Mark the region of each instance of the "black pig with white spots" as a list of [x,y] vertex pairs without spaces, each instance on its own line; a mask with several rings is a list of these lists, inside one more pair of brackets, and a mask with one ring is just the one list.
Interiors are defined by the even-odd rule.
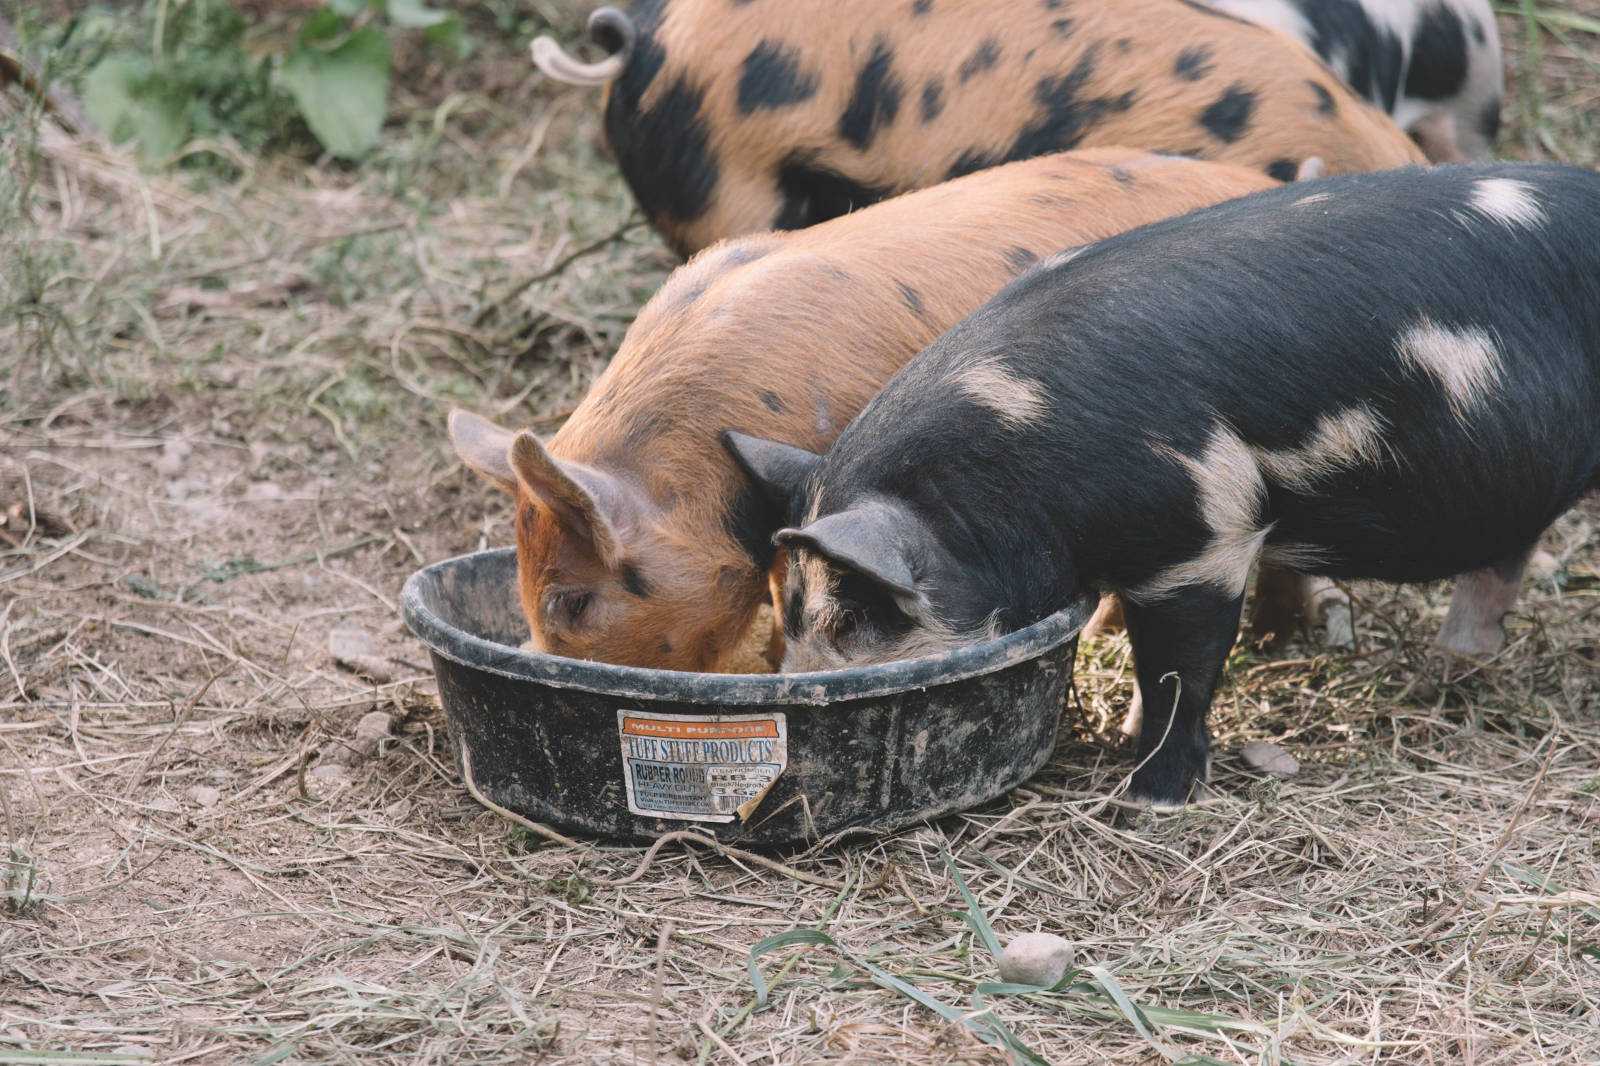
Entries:
[[1027,625],[1095,591],[1122,594],[1144,714],[1133,794],[1161,806],[1182,805],[1208,769],[1206,715],[1236,635],[1247,576],[1257,560],[1329,578],[1422,582],[1463,575],[1446,629],[1492,646],[1500,640],[1501,616],[1514,601],[1523,563],[1548,525],[1600,482],[1600,174],[1571,168],[1509,164],[1410,169],[1271,190],[1150,226],[1040,263],[912,360],[821,457],[748,437],[728,437],[743,466],[788,507],[792,526],[776,537],[791,555],[785,599],[789,670],[927,654]]
[[1500,127],[1504,77],[1500,38],[1489,0],[1208,0],[1217,9],[1283,31],[1305,43],[1361,95],[1393,116],[1435,163],[1489,158]]

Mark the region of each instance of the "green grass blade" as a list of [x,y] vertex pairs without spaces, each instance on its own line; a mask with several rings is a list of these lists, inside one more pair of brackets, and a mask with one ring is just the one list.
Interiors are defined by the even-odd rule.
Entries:
[[1165,1056],[1171,1057],[1156,1036],[1153,1025],[1142,1011],[1131,999],[1112,974],[1102,966],[1088,966],[1086,971],[1133,1027],[1139,1035]]
[[982,908],[970,891],[947,848],[942,845],[940,850],[954,882],[967,907],[967,920],[981,940],[994,961],[998,964],[1002,953],[1002,948],[994,931]]
[[757,962],[760,956],[780,948],[797,945],[820,945],[836,946],[835,942],[828,934],[816,929],[794,929],[764,938],[751,947],[747,954],[747,968],[756,997],[757,1008],[766,1007],[770,990]]

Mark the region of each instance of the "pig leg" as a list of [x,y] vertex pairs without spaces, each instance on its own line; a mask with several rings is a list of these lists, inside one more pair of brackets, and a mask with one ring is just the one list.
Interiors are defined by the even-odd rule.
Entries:
[[1159,810],[1174,810],[1186,804],[1195,785],[1207,777],[1209,742],[1205,719],[1229,652],[1238,634],[1243,598],[1204,587],[1189,587],[1163,600],[1142,604],[1126,599],[1124,609],[1136,670],[1143,720],[1136,752],[1142,765],[1133,774],[1132,797]]
[[1303,575],[1263,564],[1258,572],[1251,614],[1251,628],[1257,635],[1272,634],[1274,644],[1284,641],[1303,620],[1324,627],[1324,642],[1335,647],[1348,647],[1355,644],[1349,597],[1329,579],[1311,575]]
[[1094,614],[1086,624],[1080,634],[1081,638],[1097,636],[1107,633],[1116,633],[1124,628],[1120,599],[1115,593],[1106,593],[1101,599]]
[[1494,566],[1465,574],[1457,578],[1447,616],[1435,641],[1436,648],[1462,658],[1480,659],[1492,657],[1504,647],[1505,639],[1502,623],[1505,615],[1514,608],[1521,591],[1523,572],[1533,552],[1531,549]]

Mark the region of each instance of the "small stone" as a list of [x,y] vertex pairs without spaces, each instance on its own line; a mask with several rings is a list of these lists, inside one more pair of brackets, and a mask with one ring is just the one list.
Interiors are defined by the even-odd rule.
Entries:
[[402,799],[390,804],[384,808],[383,813],[389,821],[397,823],[405,821],[410,812],[410,805],[409,801]]
[[321,782],[339,782],[348,779],[348,770],[344,765],[336,762],[321,763],[308,771],[308,778]]
[[390,735],[392,721],[389,715],[381,711],[372,711],[363,716],[358,722],[354,730],[353,747],[361,757],[370,758],[379,752],[382,741]]
[[110,1055],[114,1057],[123,1058],[148,1059],[153,1057],[150,1049],[134,1045],[120,1045],[111,1050]]
[[1268,742],[1251,742],[1241,747],[1239,754],[1246,764],[1253,769],[1281,778],[1289,778],[1298,773],[1299,767],[1297,760],[1282,747]]
[[177,813],[179,809],[179,804],[169,796],[161,795],[144,800],[144,807],[165,813]]
[[211,808],[217,805],[221,799],[221,794],[218,789],[210,786],[200,785],[188,789],[187,796],[198,805],[204,808]]
[[1053,987],[1063,979],[1072,965],[1073,955],[1072,944],[1063,938],[1050,933],[1037,932],[1020,935],[1006,944],[998,963],[999,976],[1003,982],[1048,987]]
[[366,631],[354,626],[342,626],[331,629],[328,639],[329,651],[335,662],[380,684],[393,680],[395,673],[394,667],[383,654],[375,638]]
[[282,487],[275,482],[267,481],[261,481],[250,484],[246,489],[245,496],[247,500],[256,501],[271,501],[282,500],[286,494]]

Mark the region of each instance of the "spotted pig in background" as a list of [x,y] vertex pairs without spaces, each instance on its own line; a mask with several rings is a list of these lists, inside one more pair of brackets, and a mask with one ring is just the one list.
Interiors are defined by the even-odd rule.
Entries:
[[755,231],[805,227],[896,194],[1002,163],[1080,146],[1123,146],[1230,162],[1289,181],[1311,157],[1320,157],[1331,174],[1382,169],[1424,160],[1419,150],[1389,118],[1362,100],[1304,48],[1275,32],[1189,0],[1125,0],[1069,3],[1064,0],[745,0],[639,0],[626,12],[602,7],[590,19],[590,36],[612,54],[596,64],[579,64],[546,38],[535,42],[535,59],[546,73],[561,80],[607,86],[604,128],[621,170],[651,222],[685,255],[724,237]]
[[1504,79],[1499,33],[1488,0],[1209,0],[1212,6],[1257,23],[1277,28],[1303,41],[1367,99],[1390,113],[1417,141],[1432,161],[1449,162],[1488,158],[1498,135]]

